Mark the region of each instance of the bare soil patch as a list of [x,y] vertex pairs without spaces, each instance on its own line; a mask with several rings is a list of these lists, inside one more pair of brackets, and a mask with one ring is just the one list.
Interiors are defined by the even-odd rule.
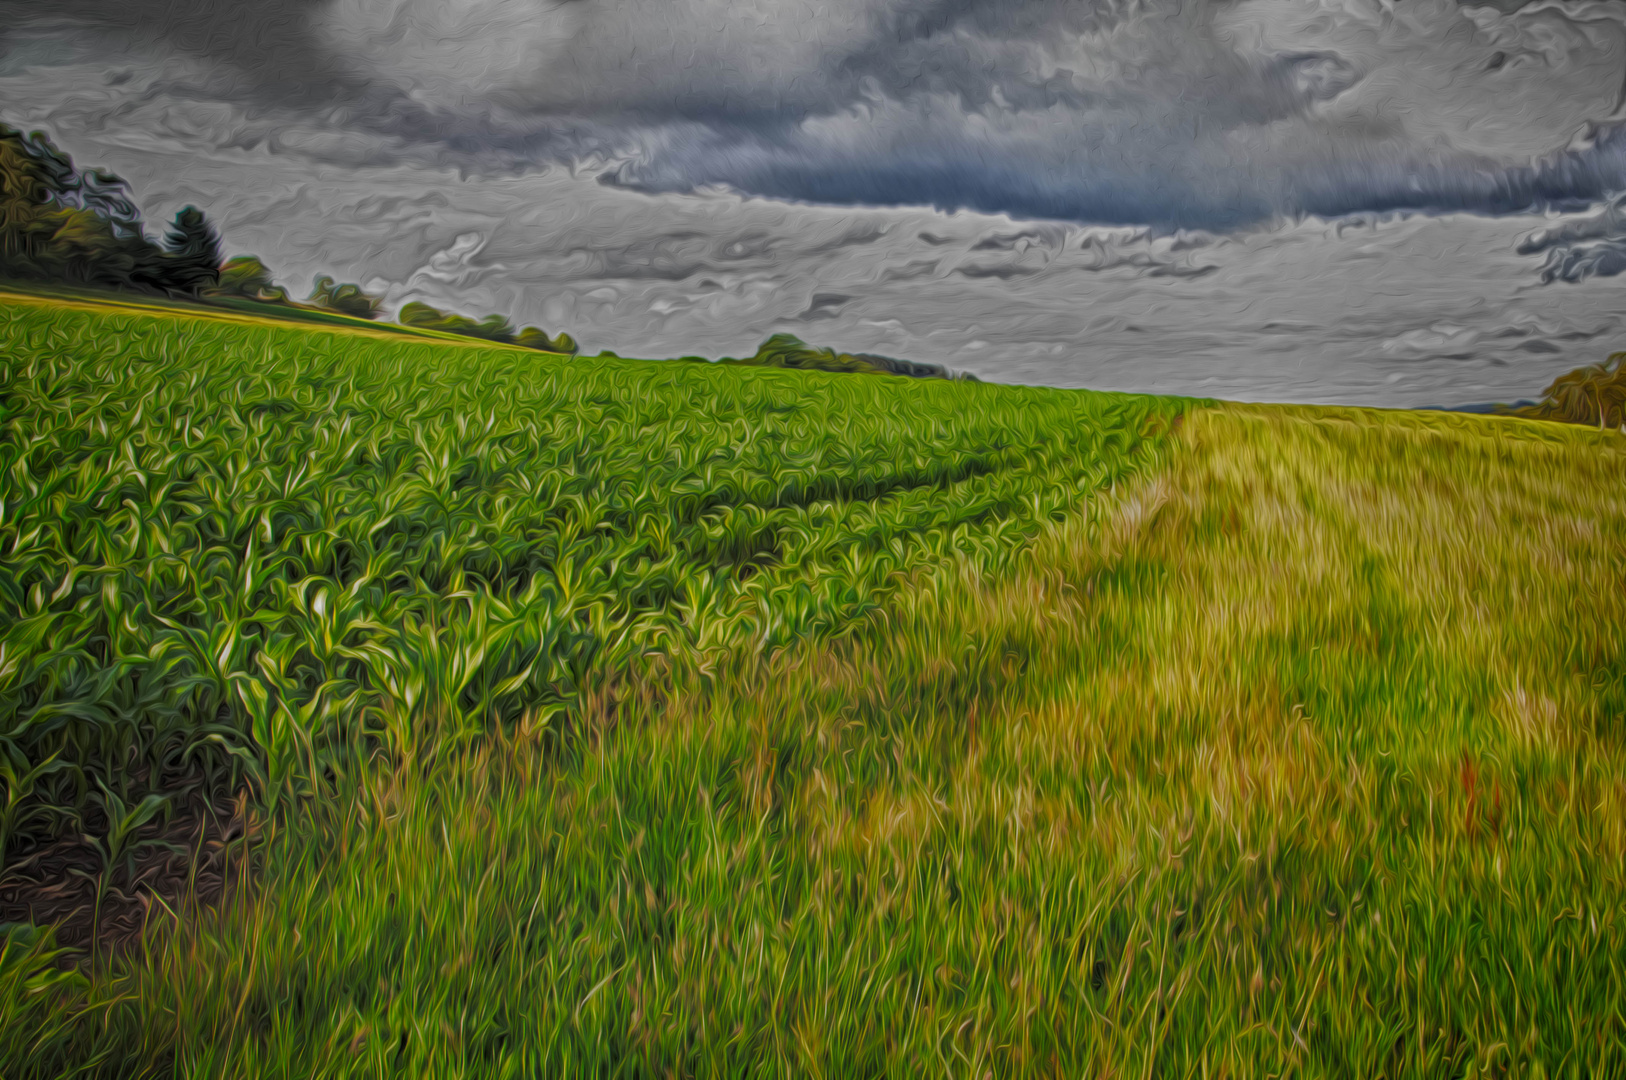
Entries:
[[[235,793],[195,791],[168,816],[145,825],[135,835],[130,855],[106,867],[100,850],[83,835],[64,835],[33,847],[7,852],[0,874],[0,922],[55,926],[57,942],[77,952],[80,959],[110,956],[137,943],[151,922],[217,905],[243,876],[262,824],[247,790]],[[86,822],[93,832],[98,823]]]

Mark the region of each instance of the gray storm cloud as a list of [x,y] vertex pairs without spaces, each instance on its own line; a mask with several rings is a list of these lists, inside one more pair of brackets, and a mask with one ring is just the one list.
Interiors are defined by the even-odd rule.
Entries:
[[323,271],[366,284],[396,305],[417,299],[473,314],[496,310],[628,355],[742,354],[778,330],[843,348],[938,362],[996,380],[1265,399],[1408,405],[1529,397],[1560,371],[1599,359],[1626,327],[1626,305],[1612,276],[1626,270],[1626,136],[1620,127],[1625,5],[1592,2],[1390,3],[1385,0],[1122,0],[840,0],[742,3],[719,0],[277,0],[241,6],[201,0],[0,0],[0,117],[49,130],[78,160],[124,173],[153,219],[193,202],[207,208],[233,250],[259,253],[296,291]]
[[[219,136],[227,144],[279,137],[270,109],[297,109],[316,126],[294,150],[351,161],[430,160],[470,169],[520,169],[548,162],[587,163],[607,182],[655,192],[722,185],[753,194],[843,204],[921,205],[1090,222],[1225,228],[1282,215],[1410,208],[1499,212],[1596,200],[1623,185],[1626,139],[1614,129],[1626,58],[1621,4],[1546,0],[1520,6],[1462,6],[1448,0],[1336,0],[1308,5],[1295,0],[754,0],[274,0],[249,6],[200,0],[6,0],[13,40],[68,26],[206,58],[215,66],[172,92],[237,100],[260,118]],[[1577,148],[1589,124],[1599,135]]]
[[1533,233],[1519,244],[1517,251],[1523,255],[1545,254],[1547,258],[1541,272],[1542,280],[1547,283],[1558,281],[1573,283],[1592,277],[1611,277],[1626,273],[1626,199],[1616,199],[1598,214],[1573,220]]

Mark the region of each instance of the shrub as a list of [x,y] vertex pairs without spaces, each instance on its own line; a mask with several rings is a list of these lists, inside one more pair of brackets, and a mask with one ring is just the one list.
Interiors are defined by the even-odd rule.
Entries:
[[[403,325],[448,333],[507,344],[527,344],[517,338],[512,325],[504,315],[492,314],[478,321],[466,316],[442,311],[428,304],[416,301],[406,304],[401,310],[397,320]],[[521,335],[540,332],[528,327]]]
[[811,347],[792,334],[780,333],[772,336],[762,343],[753,357],[743,360],[725,359],[725,363],[843,373],[900,375],[917,378],[951,378],[950,373],[940,365],[915,362],[873,354],[858,354],[840,353],[832,349]]
[[527,326],[518,333],[514,343],[527,348],[569,355],[578,353],[578,347],[574,338],[566,332],[551,338],[540,328]]
[[271,271],[258,257],[249,255],[235,257],[227,261],[220,271],[215,285],[205,289],[205,296],[237,298],[273,303],[288,304],[292,303],[286,290],[274,283]]
[[358,318],[372,320],[378,317],[382,308],[382,299],[367,293],[358,285],[349,283],[337,283],[327,274],[317,278],[309,300],[314,306]]

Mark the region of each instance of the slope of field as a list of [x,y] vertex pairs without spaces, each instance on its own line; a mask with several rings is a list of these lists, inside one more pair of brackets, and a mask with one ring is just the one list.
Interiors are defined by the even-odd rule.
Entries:
[[33,305],[0,309],[6,442],[0,452],[0,620],[6,624],[0,708],[18,719],[5,744],[18,781],[0,839],[11,850],[65,831],[112,837],[127,808],[175,794],[182,776],[229,788],[243,769],[263,787],[311,792],[352,753],[380,747],[397,756],[475,736],[500,724],[549,727],[651,657],[765,649],[841,632],[879,605],[903,578],[959,557],[997,568],[1042,528],[1145,458],[1148,437],[1167,429],[1175,407],[1152,400],[939,384],[905,395],[890,381],[626,362],[568,361],[517,350],[455,348],[160,314],[93,313]]
[[[1197,404],[973,385],[639,364],[588,367],[494,351],[378,346],[298,330],[208,331],[190,323],[24,310],[5,312],[3,567],[8,623],[0,672],[8,753],[78,755],[198,745],[203,722],[265,774],[275,811],[242,896],[212,912],[154,910],[143,950],[75,974],[56,970],[48,937],[13,932],[0,960],[0,1037],[15,1075],[366,1076],[686,1075],[1317,1076],[1617,1075],[1626,1066],[1626,441],[1617,435],[1511,419]],[[44,787],[40,805],[100,822],[69,786]]]
[[[348,331],[386,339],[404,337],[462,344],[471,343],[467,337],[379,320],[369,320],[310,307],[265,303],[239,298],[217,298],[204,302],[66,286],[9,281],[0,282],[0,305],[49,307],[59,311],[75,310],[98,314],[120,312],[211,321],[254,326],[286,326],[313,325],[330,330]],[[483,347],[492,347],[490,343],[480,342]]]

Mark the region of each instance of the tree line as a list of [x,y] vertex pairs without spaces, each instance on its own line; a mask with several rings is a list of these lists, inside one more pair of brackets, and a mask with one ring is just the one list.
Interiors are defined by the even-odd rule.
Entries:
[[[920,378],[953,379],[964,381],[978,381],[969,373],[952,373],[942,365],[905,360],[871,353],[852,354],[831,349],[811,346],[790,333],[777,333],[765,340],[753,356],[746,358],[725,357],[716,362],[726,365],[770,367],[855,374],[884,374]],[[710,362],[701,357],[683,357],[685,361]]]
[[168,234],[159,243],[149,239],[125,181],[103,169],[80,170],[39,131],[28,135],[0,123],[0,277],[98,287],[118,288],[159,295],[195,296],[216,282],[221,262],[218,236],[199,209],[187,207],[177,214]]
[[[0,279],[117,290],[240,307],[245,304],[325,311],[375,321],[383,315],[384,300],[353,283],[340,283],[322,274],[303,303],[293,300],[258,257],[246,254],[224,259],[219,233],[201,210],[190,205],[179,211],[161,239],[150,239],[126,181],[105,169],[80,169],[40,131],[26,133],[0,121]],[[504,315],[475,319],[416,302],[403,306],[397,320],[401,325],[557,353],[575,354],[578,345],[568,333],[552,336],[532,325],[516,330]]]

